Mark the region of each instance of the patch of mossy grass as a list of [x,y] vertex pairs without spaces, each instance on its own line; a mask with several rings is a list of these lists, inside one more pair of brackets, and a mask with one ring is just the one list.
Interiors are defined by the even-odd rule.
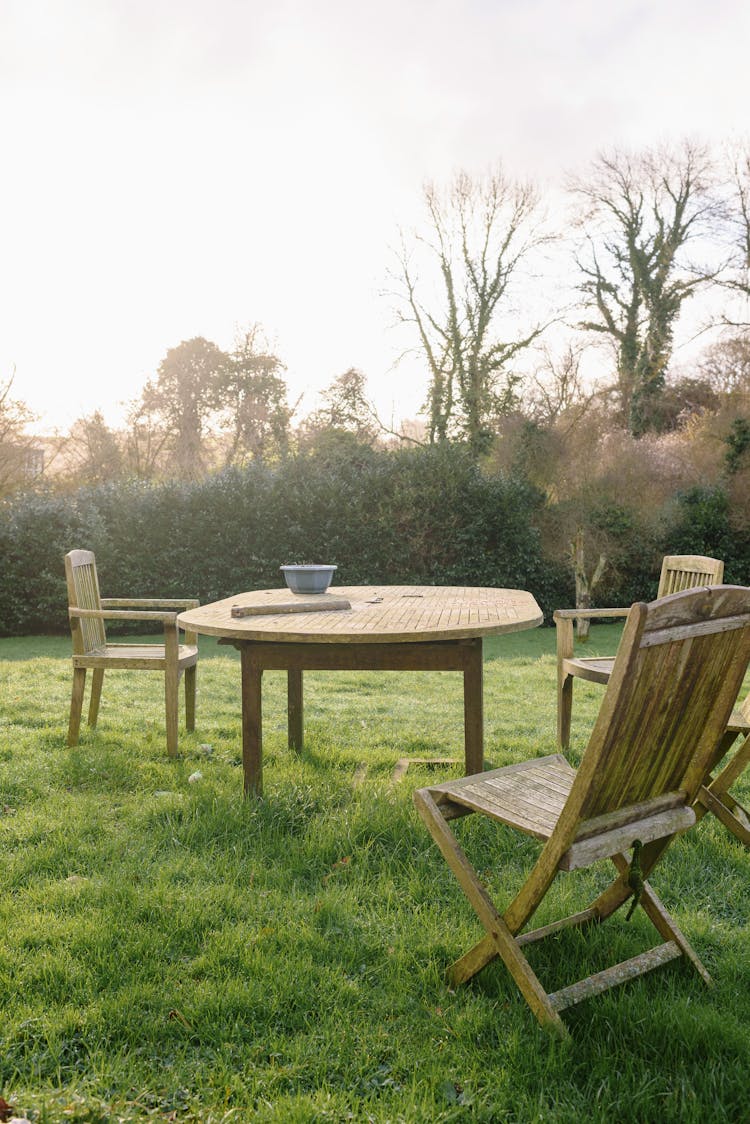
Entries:
[[[398,783],[391,776],[399,758],[462,757],[461,677],[451,673],[307,674],[304,752],[297,756],[286,747],[285,677],[270,672],[264,677],[265,795],[259,802],[242,800],[237,653],[202,640],[197,733],[181,735],[179,760],[166,758],[160,679],[126,672],[108,675],[97,731],[83,730],[79,747],[65,748],[71,666],[66,642],[39,638],[0,641],[0,1093],[18,1114],[40,1121],[511,1121],[736,1121],[748,1117],[747,1075],[750,1065],[750,855],[710,816],[672,848],[654,884],[715,977],[711,991],[686,967],[673,965],[565,1013],[572,1040],[565,1045],[542,1033],[501,964],[492,965],[468,986],[452,991],[444,983],[444,968],[480,936],[477,921],[413,809],[412,789],[455,767],[413,764]],[[555,696],[554,630],[538,630],[487,642],[485,671],[486,759],[494,767],[554,752]],[[656,942],[642,914],[627,925],[620,915],[591,935],[569,930],[533,949],[531,959],[549,987],[563,985]],[[499,902],[508,901],[537,852],[534,842],[472,816],[456,829]],[[607,865],[558,879],[538,922],[583,906],[608,876]],[[572,756],[579,759],[603,692],[580,681],[575,686]],[[613,652],[619,629],[608,625],[592,629],[590,652]]]

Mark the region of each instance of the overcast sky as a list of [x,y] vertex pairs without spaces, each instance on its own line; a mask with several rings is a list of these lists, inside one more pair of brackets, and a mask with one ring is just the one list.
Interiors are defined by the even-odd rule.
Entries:
[[718,143],[747,131],[749,0],[564,0],[345,0],[0,0],[0,383],[16,369],[14,393],[43,416],[43,425],[63,427],[98,408],[115,424],[123,403],[136,396],[169,347],[199,334],[229,348],[238,327],[260,321],[287,367],[291,395],[313,408],[314,393],[351,365],[364,370],[381,412],[413,417],[425,391],[424,375],[414,363],[391,369],[404,340],[393,328],[392,304],[383,294],[398,228],[415,222],[424,180],[445,181],[459,167],[478,173],[501,160],[507,173],[555,191],[568,171],[580,171],[598,150],[614,145],[635,147],[687,137]]

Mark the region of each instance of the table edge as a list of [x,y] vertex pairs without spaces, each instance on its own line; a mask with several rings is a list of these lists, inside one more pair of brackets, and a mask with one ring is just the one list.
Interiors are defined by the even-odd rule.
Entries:
[[[253,628],[253,623],[258,618],[245,617],[240,624],[228,623],[224,625],[196,621],[192,618],[208,605],[180,613],[177,618],[179,627],[207,636],[248,643],[286,643],[328,645],[433,643],[474,639],[486,636],[510,634],[538,627],[544,622],[544,615],[532,593],[527,590],[513,589],[509,592],[526,594],[536,612],[519,620],[513,620],[500,624],[493,622],[476,622],[458,626],[402,632],[392,630],[357,633],[314,634],[306,632],[277,631]],[[415,586],[412,588],[493,588],[500,592],[510,587],[429,587]],[[212,601],[209,605],[221,603]],[[223,598],[223,602],[233,598]]]

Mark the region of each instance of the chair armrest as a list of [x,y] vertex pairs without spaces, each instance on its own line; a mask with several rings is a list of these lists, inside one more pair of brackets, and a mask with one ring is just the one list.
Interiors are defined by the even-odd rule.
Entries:
[[574,654],[574,645],[573,622],[578,618],[598,619],[616,617],[627,617],[630,612],[630,608],[592,608],[588,609],[569,609],[556,610],[553,614],[553,618],[556,628],[556,647],[558,667],[558,677],[563,676],[562,666],[564,660],[572,659]]
[[[71,622],[83,618],[105,620],[120,620],[161,622],[164,626],[165,642],[165,647],[176,655],[178,643],[179,628],[177,624],[178,612],[119,610],[111,609],[97,610],[73,607],[69,607],[68,611]],[[197,634],[185,628],[185,642],[190,645],[197,645]],[[200,603],[196,601],[190,603],[189,607],[197,607]]]
[[119,608],[123,609],[130,608],[156,609],[157,605],[163,609],[189,609],[199,607],[200,601],[194,598],[180,599],[168,598],[160,599],[123,599],[101,598],[100,603],[103,608]]
[[580,618],[587,618],[591,619],[613,617],[625,617],[630,613],[630,608],[593,608],[589,609],[565,609],[553,611],[553,619],[555,622]]
[[178,614],[174,612],[111,610],[97,610],[74,607],[70,607],[68,611],[71,620],[83,618],[106,620],[159,621],[168,624],[176,623]]

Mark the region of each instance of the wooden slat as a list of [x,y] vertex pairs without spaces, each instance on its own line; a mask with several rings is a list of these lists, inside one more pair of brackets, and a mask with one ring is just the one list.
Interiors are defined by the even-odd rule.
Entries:
[[200,601],[195,598],[100,598],[100,604],[101,608],[120,608],[169,609],[186,609],[199,607]]
[[[718,629],[709,621],[703,621],[677,628],[667,628],[647,633],[642,640],[642,647],[649,647],[715,633]],[[739,616],[734,618],[727,618],[721,622],[721,627],[717,631],[731,631],[744,628],[747,624],[747,616]]]
[[590,865],[594,862],[621,852],[631,847],[636,839],[645,844],[653,841],[667,838],[674,834],[687,830],[696,823],[696,814],[692,807],[683,806],[665,811],[653,816],[626,824],[575,843],[569,848],[560,861],[560,870],[571,871]]
[[553,618],[554,622],[568,620],[616,618],[626,616],[630,612],[629,608],[588,608],[584,609],[556,610],[553,614]]
[[681,950],[675,942],[669,941],[656,947],[549,995],[548,1000],[553,1009],[559,1012],[579,1003],[612,987],[624,983],[659,967],[681,956]]
[[515,939],[520,947],[534,943],[567,928],[586,925],[598,921],[597,911],[591,907],[582,911],[546,925],[519,935]]
[[655,814],[681,806],[685,805],[685,792],[668,792],[639,803],[625,806],[597,817],[583,821],[578,828],[575,838],[577,842],[601,833],[605,831],[609,831]]

